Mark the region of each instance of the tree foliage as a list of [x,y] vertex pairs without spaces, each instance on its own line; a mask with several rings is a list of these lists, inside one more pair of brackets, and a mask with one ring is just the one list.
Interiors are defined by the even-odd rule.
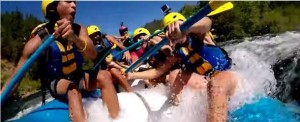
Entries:
[[[234,7],[232,10],[224,12],[218,15],[211,17],[213,21],[213,34],[217,35],[216,41],[224,41],[232,39],[236,39],[266,34],[271,33],[279,33],[292,30],[300,29],[300,21],[298,21],[300,18],[300,9],[296,8],[300,5],[300,2],[290,1],[233,1]],[[185,17],[189,17],[206,5],[208,1],[200,1],[195,5],[187,5],[183,6],[179,12],[182,13]],[[158,23],[162,20],[154,20],[154,21],[147,23],[145,27],[152,28],[161,28]]]
[[150,32],[150,33],[154,33],[153,32],[161,27],[161,20],[153,20],[152,22],[148,23],[147,23],[143,26],[148,29]]
[[[20,12],[19,11],[15,11],[11,12],[1,13],[1,61],[4,62],[4,59],[6,63],[2,63],[1,66],[2,71],[4,71],[2,74],[1,81],[1,85],[9,78],[12,72],[13,71],[8,71],[3,69],[3,67],[10,65],[16,65],[22,53],[24,45],[29,38],[31,32],[37,25],[41,23],[42,22],[32,15],[24,15]],[[40,84],[41,83],[37,82],[39,71],[38,73],[38,68],[37,63],[34,63],[32,67],[28,70],[30,71],[26,73],[25,78],[23,78],[18,90],[17,94],[13,94],[19,97],[18,93],[20,93],[20,95],[24,95],[30,92],[34,92],[40,88]],[[13,67],[9,67],[12,68],[13,70]]]
[[1,14],[1,55],[2,59],[6,59],[11,62],[16,62],[16,61],[21,54],[22,52],[23,47],[29,36],[33,28],[35,28],[39,23],[40,25],[41,21],[31,15],[26,15],[24,16],[21,12],[17,11],[12,11],[14,12],[7,12],[3,14]]

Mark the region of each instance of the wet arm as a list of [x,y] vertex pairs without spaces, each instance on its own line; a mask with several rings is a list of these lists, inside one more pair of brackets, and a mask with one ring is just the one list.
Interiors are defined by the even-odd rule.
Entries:
[[108,64],[111,68],[112,67],[119,69],[123,69],[123,67],[113,61],[112,61]]
[[207,18],[209,17],[204,17],[204,18],[200,20],[194,24],[187,30],[187,34],[194,33],[200,35],[206,34],[206,33],[210,31],[212,23],[211,19]]
[[[42,42],[39,36],[38,35],[34,37],[29,40],[26,44],[23,50],[22,55],[17,65],[9,79],[6,81],[4,85],[1,89],[1,94],[2,92],[3,91],[6,86],[7,88],[7,86],[13,77],[16,73],[23,65],[28,59],[31,55],[42,43]],[[17,82],[17,83],[14,87],[12,91],[12,94],[16,90],[20,82]],[[20,79],[21,81],[21,78]]]
[[81,50],[82,55],[87,58],[92,60],[96,59],[97,55],[97,54],[92,41],[88,35],[86,30],[88,30],[85,27],[81,26],[80,35],[74,39],[74,42],[78,49]]
[[135,72],[128,75],[129,77],[127,78],[132,79],[154,79],[159,77],[169,71],[172,67],[178,60],[179,59],[173,56],[171,57],[167,57],[167,58],[163,64],[164,65],[162,65],[155,69],[151,69],[141,72]]
[[149,40],[149,44],[152,46],[153,46],[159,43],[162,39],[161,37],[157,36],[153,37],[153,38]]
[[[157,36],[153,37],[151,40],[150,38],[149,44],[153,46],[154,46],[160,42],[160,40],[161,42],[163,38],[159,36]],[[169,54],[171,53],[168,51],[172,51],[171,47],[169,45],[165,45],[161,47],[160,50],[161,51],[165,53],[165,54]]]
[[117,45],[118,47],[122,49],[122,50],[126,48],[122,43],[118,41],[113,37],[109,35],[106,35],[106,39],[110,42]]

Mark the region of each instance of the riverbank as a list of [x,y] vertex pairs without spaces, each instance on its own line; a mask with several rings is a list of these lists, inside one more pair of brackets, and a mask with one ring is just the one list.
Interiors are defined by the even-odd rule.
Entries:
[[[13,94],[12,98],[17,99],[24,98],[40,91],[40,89],[41,85],[39,81],[32,79],[30,75],[27,73],[26,73],[19,86],[17,91]],[[13,74],[13,69],[14,71],[15,66],[13,62],[9,62],[8,60],[2,60],[1,58],[1,87],[3,86],[9,77]]]

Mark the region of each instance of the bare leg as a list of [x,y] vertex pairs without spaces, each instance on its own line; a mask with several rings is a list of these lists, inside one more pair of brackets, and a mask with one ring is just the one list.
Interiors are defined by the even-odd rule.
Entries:
[[85,89],[88,91],[90,91],[96,88],[102,89],[101,90],[102,98],[104,103],[107,104],[108,110],[112,118],[116,118],[118,116],[119,112],[119,104],[116,91],[113,84],[111,75],[108,71],[104,70],[100,70],[97,75],[97,78],[90,78],[88,74],[86,74],[86,78]]
[[183,72],[180,70],[176,70],[172,72],[171,71],[169,78],[170,81],[172,85],[171,86],[171,101],[174,105],[178,105],[180,100],[179,99],[179,95],[182,90],[184,85],[186,85],[186,84],[190,78],[192,74],[192,72]]
[[132,92],[133,90],[126,79],[122,77],[122,75],[120,71],[121,70],[119,70],[115,68],[113,68],[109,69],[109,70],[111,74],[118,82],[118,84],[119,82],[121,86],[128,92]]
[[83,109],[82,101],[82,97],[77,85],[68,80],[62,79],[58,81],[57,88],[57,94],[60,95],[65,95],[67,92],[68,100],[68,105],[70,117],[71,120],[75,122],[83,122],[87,119]]
[[84,111],[82,101],[82,97],[80,92],[77,86],[73,83],[72,82],[69,86],[68,91],[68,96],[69,102],[68,100],[69,107],[70,117],[73,122],[83,122],[88,121],[85,119],[87,119],[85,114]]
[[227,120],[227,116],[228,108],[227,103],[228,105],[228,100],[229,96],[233,93],[235,87],[236,79],[234,73],[229,71],[225,71],[218,74],[214,77],[211,80],[208,84],[208,97],[209,102],[208,117],[208,122],[226,122]]
[[118,116],[119,112],[119,104],[116,91],[113,84],[111,75],[110,74],[108,71],[99,71],[97,77],[97,84],[98,88],[101,88],[102,96],[102,98],[105,104],[107,104],[108,110],[112,118],[116,118]]

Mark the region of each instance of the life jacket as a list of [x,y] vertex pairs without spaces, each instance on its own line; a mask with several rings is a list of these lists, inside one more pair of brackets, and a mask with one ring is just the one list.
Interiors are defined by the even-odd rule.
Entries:
[[176,45],[175,52],[175,53],[181,57],[181,67],[184,68],[190,69],[202,75],[210,76],[220,71],[223,71],[229,69],[231,65],[231,60],[225,50],[219,47],[212,45],[205,44],[201,41],[195,36],[191,35],[193,36],[188,37],[187,43],[182,45]]
[[[45,76],[50,79],[59,79],[61,78],[72,79],[72,77],[76,77],[77,73],[82,71],[83,58],[74,43],[70,42],[70,43],[66,41],[68,40],[58,39],[52,42],[47,50],[46,59],[46,64],[45,71],[46,75]],[[43,23],[35,28],[32,32],[32,37],[34,37],[37,33],[42,39],[45,37],[49,35],[45,29],[47,28],[49,32],[54,31],[54,29],[49,28],[51,27],[49,23]],[[81,26],[77,24],[73,24],[73,29],[76,35],[79,35],[80,27]],[[62,43],[66,43],[64,46]]]

